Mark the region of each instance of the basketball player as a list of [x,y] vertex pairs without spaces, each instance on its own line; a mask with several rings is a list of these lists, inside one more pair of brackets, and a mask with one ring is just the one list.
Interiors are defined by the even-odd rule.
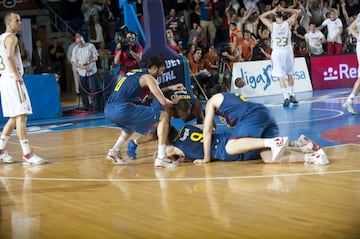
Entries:
[[160,103],[164,106],[173,104],[173,102],[166,98],[163,94],[157,83],[156,78],[162,75],[165,69],[165,63],[163,59],[159,57],[150,57],[146,65],[146,69],[141,69],[134,71],[128,73],[120,79],[110,96],[105,107],[105,115],[108,120],[122,128],[122,132],[115,144],[109,151],[106,158],[116,164],[125,165],[126,161],[121,158],[120,149],[122,145],[131,135],[134,131],[144,135],[153,125],[157,125],[158,141],[158,154],[154,164],[155,168],[177,167],[179,161],[166,159],[166,143],[169,125],[169,116],[167,112],[160,110],[155,110],[153,107],[144,105],[140,100],[142,91],[146,88],[150,89],[151,94],[158,99]]
[[[283,94],[284,99],[283,106],[286,107],[291,103],[296,104],[298,103],[295,97],[294,90],[294,81],[293,77],[294,69],[294,59],[293,50],[291,44],[291,26],[297,21],[298,13],[297,9],[286,9],[279,6],[262,14],[259,16],[260,20],[264,23],[271,32],[272,52],[271,56],[272,68],[272,75],[279,78],[279,82],[281,90]],[[291,13],[290,17],[284,22],[283,15],[285,13]],[[275,21],[273,22],[268,19],[271,14],[275,14]],[[287,76],[287,85],[285,79]]]
[[360,89],[360,13],[359,13],[356,18],[350,25],[348,28],[348,30],[353,36],[357,38],[356,52],[357,56],[357,60],[359,65],[358,72],[358,78],[354,84],[352,91],[343,105],[344,108],[348,110],[351,114],[357,114],[357,113],[354,108],[353,103],[355,97],[358,93]]
[[214,126],[214,119],[215,115],[218,115],[221,122],[231,129],[231,133],[225,147],[226,152],[230,155],[244,153],[256,150],[267,148],[271,149],[272,157],[272,161],[278,161],[287,145],[288,145],[288,137],[279,137],[279,131],[278,126],[266,107],[261,104],[248,101],[244,96],[236,93],[219,93],[212,96],[208,101],[206,105],[203,133],[203,140],[204,158],[195,160],[194,163],[208,163],[211,159],[211,150],[212,134]]
[[23,165],[40,164],[46,164],[48,161],[34,154],[31,149],[29,143],[26,130],[27,114],[32,114],[32,108],[27,89],[22,78],[24,72],[19,49],[17,36],[16,35],[21,29],[22,23],[19,15],[11,12],[4,15],[4,21],[6,28],[6,32],[0,35],[0,87],[3,116],[6,117],[10,117],[3,129],[0,139],[0,160],[6,163],[18,162],[10,156],[6,150],[6,146],[11,134],[15,128],[18,136],[23,153]]
[[[197,159],[204,157],[203,144],[203,137],[201,125],[185,125],[181,130],[173,132],[169,137],[172,143],[173,144],[167,146],[166,151],[168,158],[179,158],[182,162],[190,161],[194,161]],[[286,148],[286,152],[277,162],[301,162],[325,165],[330,163],[324,150],[314,142],[303,135],[301,135],[294,145],[295,146]],[[261,159],[266,163],[275,163],[272,160],[270,151],[266,151],[256,150],[243,153],[240,149],[240,141],[238,144],[239,152],[235,149],[233,154],[228,154],[226,150],[226,146],[231,134],[227,132],[224,133],[214,134],[211,145],[211,161],[219,160],[224,161],[240,161]]]

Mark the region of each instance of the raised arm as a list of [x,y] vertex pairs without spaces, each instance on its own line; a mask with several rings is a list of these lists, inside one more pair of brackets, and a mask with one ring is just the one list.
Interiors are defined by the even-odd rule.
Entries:
[[275,8],[271,10],[270,10],[266,12],[265,12],[259,16],[259,18],[263,23],[269,30],[270,31],[272,32],[272,20],[271,22],[268,18],[270,15],[275,13],[276,12],[276,8]]

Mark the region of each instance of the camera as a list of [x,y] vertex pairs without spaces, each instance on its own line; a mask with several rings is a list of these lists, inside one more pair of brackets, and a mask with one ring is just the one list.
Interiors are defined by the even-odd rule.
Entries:
[[126,36],[128,32],[128,27],[125,25],[123,25],[120,29],[119,31],[115,32],[115,36],[114,40],[116,43],[117,44],[119,43],[123,45],[126,43],[130,42],[129,41],[126,37]]

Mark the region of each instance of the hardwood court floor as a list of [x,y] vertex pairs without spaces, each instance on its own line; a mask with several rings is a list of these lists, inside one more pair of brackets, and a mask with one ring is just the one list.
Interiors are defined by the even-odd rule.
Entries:
[[[36,153],[49,159],[51,163],[41,166],[24,167],[20,164],[0,165],[0,238],[26,239],[31,238],[205,238],[360,238],[360,146],[353,144],[325,147],[331,164],[326,166],[306,165],[301,163],[289,164],[264,164],[260,161],[240,162],[215,162],[210,164],[197,166],[189,163],[173,169],[154,169],[152,156],[157,144],[149,143],[139,148],[138,154],[140,159],[129,161],[127,166],[115,166],[105,159],[108,148],[112,146],[120,131],[110,127],[92,127],[75,129],[31,135],[30,142]],[[16,138],[11,138],[8,149],[15,157],[20,158],[20,147]]]

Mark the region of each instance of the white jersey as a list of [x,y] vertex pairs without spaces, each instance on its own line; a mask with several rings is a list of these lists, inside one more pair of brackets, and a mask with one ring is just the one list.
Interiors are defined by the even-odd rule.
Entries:
[[291,49],[291,30],[289,25],[287,21],[284,21],[284,22],[280,24],[275,22],[274,21],[272,25],[271,40],[271,45],[274,52],[274,50],[287,49]]
[[356,49],[358,64],[358,78],[360,78],[360,12],[357,16],[356,21],[355,19],[356,23],[357,35],[356,38],[357,36],[357,42]]
[[[26,87],[24,83],[20,84],[16,79],[16,76],[13,71],[7,58],[7,54],[4,43],[5,39],[10,33],[4,33],[0,35],[0,75],[1,73],[0,82],[0,89],[2,106],[3,116],[6,117],[14,117],[19,115],[28,114],[32,114],[32,109],[31,104],[28,93]],[[23,74],[23,67],[19,48],[18,45],[15,49],[15,63],[21,77]]]
[[334,20],[332,20],[329,18],[328,18],[323,21],[322,25],[327,27],[327,39],[328,41],[332,41],[338,43],[342,43],[341,35],[337,36],[336,35],[339,30],[339,28],[343,28],[343,25],[340,19],[338,18]]
[[294,59],[293,50],[291,44],[291,32],[290,27],[287,21],[282,22],[284,23],[279,24],[274,22],[272,26],[271,38],[272,46],[271,60],[272,66],[272,76],[277,77],[284,77],[289,75],[293,75],[294,71]]
[[314,55],[320,55],[324,52],[322,40],[324,36],[322,32],[318,30],[317,29],[314,33],[310,31],[304,35],[305,39],[308,41],[310,53]]
[[[10,65],[10,64],[6,56],[7,56],[7,52],[5,46],[5,38],[12,33],[4,32],[6,33],[1,34],[0,37],[0,74],[9,73],[14,73],[11,68]],[[23,76],[24,71],[19,48],[18,45],[15,50],[15,60],[16,66],[21,77],[22,76]]]

